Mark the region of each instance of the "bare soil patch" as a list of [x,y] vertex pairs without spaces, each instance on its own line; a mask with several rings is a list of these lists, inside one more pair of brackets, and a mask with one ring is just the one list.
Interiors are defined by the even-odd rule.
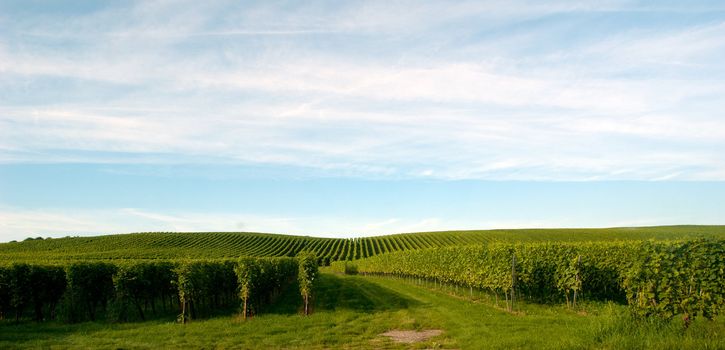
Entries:
[[444,332],[441,330],[425,330],[421,331],[409,330],[391,330],[380,335],[390,337],[393,341],[401,343],[412,343],[424,341],[432,337],[438,336]]

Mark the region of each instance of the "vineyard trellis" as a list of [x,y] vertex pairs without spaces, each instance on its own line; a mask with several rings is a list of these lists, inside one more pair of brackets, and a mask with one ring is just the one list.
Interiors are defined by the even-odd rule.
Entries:
[[686,322],[700,315],[712,320],[725,306],[725,240],[700,240],[676,241],[553,243],[496,243],[476,246],[439,248],[406,251],[380,255],[352,262],[334,262],[331,267],[336,271],[386,275],[427,279],[437,284],[451,284],[488,291],[497,296],[504,293],[508,304],[520,297],[537,302],[553,302],[564,299],[568,305],[575,305],[578,299],[584,298],[604,300],[627,301],[635,315],[668,318],[681,314]]
[[[91,321],[104,319],[118,321],[145,320],[149,314],[167,313],[176,309],[180,312],[178,319],[182,324],[199,317],[209,316],[218,310],[226,310],[239,306],[245,316],[257,314],[267,305],[275,301],[283,289],[295,281],[298,271],[298,258],[264,258],[246,257],[238,259],[194,260],[120,260],[111,262],[73,261],[49,264],[16,263],[0,265],[0,319],[13,317],[18,322],[32,309],[34,319],[40,321],[55,318],[61,308],[60,319],[67,322]],[[316,270],[317,260],[311,255],[314,260],[310,263],[306,258],[300,258],[303,264],[313,264]],[[314,276],[306,284],[307,291],[313,290]]]
[[211,259],[236,258],[240,256],[269,257],[293,257],[302,251],[314,252],[319,261],[326,265],[333,261],[363,258],[391,252],[439,247],[484,244],[494,242],[525,242],[541,240],[554,241],[585,241],[618,239],[639,240],[650,239],[695,238],[701,235],[721,239],[725,239],[725,227],[716,226],[708,227],[679,226],[629,229],[587,229],[513,230],[429,232],[358,238],[323,238],[240,232],[198,232],[174,233],[154,232],[93,237],[82,237],[33,240],[22,242],[0,244],[0,263],[69,260],[148,259],[176,259],[180,257],[195,259]]
[[[73,322],[96,319],[141,320],[160,313],[179,312],[182,321],[211,314],[215,309],[247,305],[246,317],[262,311],[284,284],[294,281],[300,269],[293,257],[304,251],[314,255],[316,264],[340,264],[334,260],[349,261],[342,268],[343,272],[377,273],[413,277],[439,284],[453,284],[487,291],[499,298],[545,302],[566,302],[574,307],[581,299],[610,300],[629,304],[636,316],[669,318],[681,314],[688,321],[696,317],[712,318],[722,311],[725,290],[723,241],[725,227],[690,227],[685,226],[633,229],[513,230],[433,232],[347,239],[303,237],[254,233],[151,233],[37,240],[0,244],[0,317],[7,319],[33,318],[39,321],[58,318]],[[240,263],[239,256],[249,256],[261,275],[248,285],[247,293],[240,293],[243,280],[235,269]],[[647,241],[643,238],[667,239],[671,237],[689,238],[681,241]],[[288,259],[284,270],[272,262]],[[561,240],[557,243],[536,243],[535,240]],[[580,241],[595,239],[602,241],[561,243],[566,240]],[[713,239],[689,239],[702,234]],[[605,241],[624,237],[629,241]],[[512,274],[512,260],[515,253],[516,261]],[[187,260],[174,260],[183,255]]]
[[298,255],[299,265],[298,279],[300,290],[304,300],[304,314],[309,316],[309,307],[310,301],[313,291],[314,282],[318,274],[318,267],[317,258],[314,253],[308,252],[303,252]]

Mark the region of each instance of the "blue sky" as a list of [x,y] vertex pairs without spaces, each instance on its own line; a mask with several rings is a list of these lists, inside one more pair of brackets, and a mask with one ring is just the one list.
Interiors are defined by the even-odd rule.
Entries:
[[137,231],[244,230],[331,236],[352,236],[426,230],[514,227],[561,227],[723,223],[725,208],[725,3],[706,1],[596,1],[353,2],[0,1],[0,241],[33,236],[64,236]]

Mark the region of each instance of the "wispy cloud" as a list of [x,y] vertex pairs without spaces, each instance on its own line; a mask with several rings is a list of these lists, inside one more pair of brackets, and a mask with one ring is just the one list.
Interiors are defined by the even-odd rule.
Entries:
[[[84,236],[134,232],[201,232],[219,232],[232,231],[263,232],[305,235],[320,237],[360,237],[398,233],[452,230],[550,227],[582,227],[581,221],[576,220],[551,219],[547,220],[476,220],[447,219],[432,217],[408,218],[352,218],[330,217],[278,217],[244,213],[216,213],[180,212],[164,213],[133,208],[85,210],[81,212],[73,210],[53,209],[16,209],[7,207],[0,209],[0,242],[4,242],[38,236],[47,237]],[[625,221],[603,221],[589,226],[604,227],[671,224],[680,222],[681,218],[649,218]]]
[[43,210],[22,210],[5,208],[0,211],[0,241],[21,240],[27,237],[40,235],[46,237],[82,236],[134,232],[163,231],[188,232],[241,231],[281,233],[327,237],[356,237],[404,232],[439,230],[455,228],[481,228],[472,223],[464,224],[436,219],[405,220],[399,219],[376,219],[317,217],[275,217],[241,213],[197,213],[191,212],[169,213],[160,213],[131,208],[100,210],[86,210],[81,213],[76,211],[55,209]]
[[[458,179],[597,180],[605,179],[688,180],[725,180],[725,120],[722,116],[725,72],[720,64],[725,58],[724,20],[708,15],[700,22],[696,16],[714,9],[704,3],[693,7],[695,21],[663,27],[658,21],[649,27],[620,20],[617,13],[667,13],[671,8],[616,1],[585,5],[569,2],[490,2],[468,2],[311,4],[303,7],[270,3],[234,4],[145,2],[107,8],[77,16],[27,15],[3,18],[7,28],[0,40],[0,162],[194,162],[199,161],[298,166],[347,176],[414,177]],[[584,26],[577,16],[586,16],[600,26]],[[569,31],[577,29],[578,41]]]

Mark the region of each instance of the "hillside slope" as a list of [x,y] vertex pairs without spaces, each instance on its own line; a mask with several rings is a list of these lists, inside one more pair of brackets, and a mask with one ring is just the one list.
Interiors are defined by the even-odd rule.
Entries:
[[659,226],[651,227],[591,229],[522,229],[409,233],[351,239],[335,238],[324,238],[248,232],[150,233],[121,234],[89,237],[74,237],[6,243],[0,244],[0,262],[81,259],[226,258],[242,256],[294,256],[302,250],[312,250],[325,264],[330,261],[356,259],[394,251],[456,245],[466,245],[498,241],[598,241],[605,240],[682,239],[700,237],[710,237],[725,238],[725,226]]

